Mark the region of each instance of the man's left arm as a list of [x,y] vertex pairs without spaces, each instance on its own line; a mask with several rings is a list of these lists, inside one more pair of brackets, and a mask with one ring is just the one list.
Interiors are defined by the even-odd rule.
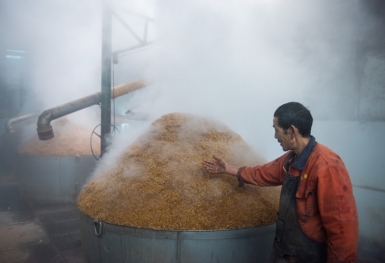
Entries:
[[328,246],[328,262],[355,262],[357,255],[356,253],[358,241],[358,220],[356,204],[354,199],[352,186],[349,175],[345,167],[336,165],[338,166],[329,166],[319,171],[318,178],[318,185],[317,189],[318,193],[318,201],[320,213],[325,230],[326,230]]

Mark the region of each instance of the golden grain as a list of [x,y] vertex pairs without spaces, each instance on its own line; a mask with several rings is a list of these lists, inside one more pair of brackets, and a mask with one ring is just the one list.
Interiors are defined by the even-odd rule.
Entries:
[[163,116],[154,122],[148,130],[126,149],[113,168],[106,169],[83,189],[78,198],[78,207],[84,213],[94,218],[113,224],[145,228],[171,230],[210,230],[244,228],[274,223],[278,206],[280,188],[274,187],[259,187],[251,185],[246,185],[242,188],[238,187],[237,179],[229,175],[211,175],[202,168],[202,160],[211,159],[213,154],[220,156],[237,166],[260,164],[266,162],[260,155],[256,154],[242,138],[224,125],[214,120],[189,114],[174,113]]
[[[90,137],[92,133],[92,129],[88,128],[69,122],[64,118],[57,121],[55,124],[54,138],[44,141],[39,140],[37,135],[28,140],[17,149],[18,153],[27,155],[58,156],[81,156],[92,155],[90,143]],[[100,153],[100,139],[94,134],[92,142],[92,147],[94,154],[99,155]]]

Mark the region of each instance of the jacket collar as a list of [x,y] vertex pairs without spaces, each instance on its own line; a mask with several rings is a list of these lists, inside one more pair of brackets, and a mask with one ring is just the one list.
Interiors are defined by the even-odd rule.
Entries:
[[307,145],[299,156],[296,156],[294,152],[293,152],[289,155],[289,159],[295,157],[294,162],[292,165],[292,167],[302,171],[305,167],[308,159],[316,144],[315,137],[313,136],[311,136],[311,138]]

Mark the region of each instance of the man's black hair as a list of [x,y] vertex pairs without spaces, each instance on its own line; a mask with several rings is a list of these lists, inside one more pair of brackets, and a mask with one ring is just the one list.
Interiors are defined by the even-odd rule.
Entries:
[[274,113],[274,117],[278,117],[278,125],[286,131],[293,124],[298,130],[300,134],[304,137],[310,137],[313,120],[312,116],[309,110],[301,104],[297,102],[289,102],[284,104],[277,108],[277,109]]

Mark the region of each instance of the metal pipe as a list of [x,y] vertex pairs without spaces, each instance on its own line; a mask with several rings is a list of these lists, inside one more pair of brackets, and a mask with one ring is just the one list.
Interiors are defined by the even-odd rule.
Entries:
[[7,121],[5,125],[5,129],[7,133],[13,133],[14,131],[12,124],[16,123],[33,118],[33,117],[38,116],[39,113],[37,112],[32,112],[30,113],[29,113],[21,115],[11,118]]
[[102,21],[102,66],[101,89],[101,153],[100,158],[106,150],[108,144],[106,138],[111,132],[111,71],[112,67],[111,63],[111,59],[112,25],[112,12],[110,2],[110,0],[103,0]]
[[[40,140],[46,140],[53,139],[54,135],[52,127],[50,124],[51,121],[59,118],[82,109],[95,105],[99,104],[101,101],[101,91],[92,95],[52,108],[44,111],[39,117],[37,123],[37,132]],[[111,98],[115,98],[129,93],[145,87],[146,84],[144,78],[136,81],[117,86],[109,91],[115,95]]]
[[127,52],[144,47],[149,46],[155,43],[153,42],[155,41],[146,41],[145,43],[132,46],[132,47],[122,49],[115,51],[112,52],[112,56],[115,57],[119,55],[120,54]]
[[140,79],[138,80],[133,82],[122,84],[117,86],[113,89],[111,91],[111,99],[114,99],[123,95],[133,92],[142,88],[145,87],[148,83],[149,82],[144,79]]

